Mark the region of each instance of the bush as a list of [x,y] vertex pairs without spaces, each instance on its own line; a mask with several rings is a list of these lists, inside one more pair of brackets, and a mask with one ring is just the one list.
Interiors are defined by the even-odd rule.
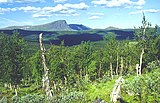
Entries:
[[52,99],[54,100],[51,102],[58,103],[81,103],[85,102],[84,95],[84,93],[82,92],[72,91],[74,92],[67,93],[63,93],[58,96]]
[[[160,88],[159,90],[160,84],[159,86],[160,82],[160,78],[159,77],[160,73],[158,69],[156,70],[155,71],[141,76],[137,76],[131,80],[126,81],[126,82],[123,88],[125,92],[126,93],[131,94],[133,97],[131,101],[128,102],[134,101],[135,103],[135,101],[144,102],[152,102],[157,103],[158,101],[158,97],[160,96],[159,92],[160,94]],[[125,99],[127,99],[126,97]]]
[[12,99],[13,103],[44,103],[45,99],[45,96],[43,95],[31,94],[27,94],[29,95],[21,96],[23,97],[13,96]]
[[150,71],[157,68],[160,68],[160,61],[153,61],[149,63],[148,62],[147,69],[149,71]]

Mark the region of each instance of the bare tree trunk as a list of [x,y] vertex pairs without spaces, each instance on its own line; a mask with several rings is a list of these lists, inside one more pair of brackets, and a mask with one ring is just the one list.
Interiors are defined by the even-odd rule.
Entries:
[[116,82],[112,91],[110,95],[111,101],[111,102],[116,103],[118,99],[122,98],[121,97],[121,85],[124,81],[124,80],[121,75],[116,81]]
[[15,96],[17,96],[17,89],[15,87]]
[[136,64],[136,65],[137,77],[139,73],[139,64]]
[[117,62],[116,71],[116,75],[118,75],[118,68],[119,64],[118,59],[119,61],[118,55],[118,51],[117,54]]
[[99,79],[101,76],[101,71],[102,65],[100,61],[99,73]]
[[142,63],[144,51],[144,48],[142,48],[141,55],[140,56],[140,60],[139,71],[139,75],[143,74],[141,73],[142,71]]
[[113,80],[113,72],[112,63],[110,61],[110,65],[111,77]]
[[[139,75],[143,74],[142,73],[142,65],[143,59],[142,61],[144,52],[145,46],[146,45],[143,45],[140,57],[139,70]],[[143,30],[142,41],[146,40],[145,39],[146,27],[147,25],[144,14],[143,12],[143,20],[145,21],[142,21],[143,25]]]
[[42,62],[44,69],[44,76],[42,82],[43,80],[44,89],[46,93],[47,99],[49,99],[54,95],[52,95],[50,87],[49,74],[48,72],[49,70],[46,65],[45,56],[45,48],[43,46],[42,42],[43,38],[42,37],[42,32],[39,36],[40,48],[41,50]]
[[122,75],[123,71],[123,65],[124,67],[123,61],[123,57],[121,55],[121,70],[120,74]]
[[113,78],[113,72],[112,59],[112,54],[110,57],[110,73],[112,80]]

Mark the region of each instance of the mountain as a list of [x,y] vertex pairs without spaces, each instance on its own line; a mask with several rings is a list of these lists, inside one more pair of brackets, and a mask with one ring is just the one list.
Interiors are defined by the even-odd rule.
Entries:
[[106,30],[119,30],[119,28],[111,26],[110,26],[105,29]]
[[90,30],[92,29],[88,27],[81,24],[69,24],[69,27],[74,30]]
[[26,30],[41,31],[73,31],[77,30],[75,31],[80,30],[89,30],[91,29],[83,25],[75,24],[66,24],[68,23],[64,20],[59,20],[49,23],[40,25],[32,26],[29,25],[25,26],[12,26],[0,29],[3,30],[10,30],[19,29]]
[[27,25],[29,26],[13,26],[5,28],[3,29],[6,30],[21,29],[25,30],[29,30],[42,31],[68,31],[72,30],[68,25],[66,21],[64,20],[57,20],[59,21],[55,21],[50,23],[40,25],[32,26]]

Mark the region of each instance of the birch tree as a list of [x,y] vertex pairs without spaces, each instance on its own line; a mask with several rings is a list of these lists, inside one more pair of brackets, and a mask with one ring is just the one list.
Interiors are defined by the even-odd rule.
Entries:
[[47,100],[48,98],[49,100],[52,96],[50,85],[49,76],[49,69],[47,67],[45,57],[45,48],[43,46],[42,42],[43,38],[42,37],[42,32],[39,36],[40,50],[41,50],[42,62],[44,70],[44,76],[42,82],[43,80],[43,86],[44,90],[46,93]]

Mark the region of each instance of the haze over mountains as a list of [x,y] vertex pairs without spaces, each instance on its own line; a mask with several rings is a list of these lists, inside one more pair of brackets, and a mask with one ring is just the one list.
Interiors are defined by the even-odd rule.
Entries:
[[12,26],[4,28],[1,29],[6,30],[20,29],[27,30],[42,31],[68,31],[83,30],[88,30],[92,29],[88,27],[81,24],[67,24],[66,20],[57,20],[59,21],[55,21],[50,23],[39,25],[33,26],[29,25],[25,26]]

